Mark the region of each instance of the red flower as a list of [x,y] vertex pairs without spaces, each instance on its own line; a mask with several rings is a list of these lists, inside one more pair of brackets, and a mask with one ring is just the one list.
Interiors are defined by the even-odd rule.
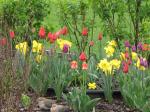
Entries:
[[132,60],[130,59],[128,59],[127,62],[128,65],[131,65],[132,64]]
[[87,36],[88,34],[88,29],[87,28],[83,28],[82,30],[82,34],[83,36]]
[[7,40],[4,36],[4,38],[0,39],[0,44],[1,46],[5,46],[7,44]]
[[128,59],[129,57],[129,53],[127,52],[125,52],[125,58]]
[[79,57],[80,60],[82,61],[86,61],[87,57],[86,59],[86,54],[83,52],[82,52]]
[[14,39],[15,35],[14,31],[10,31],[9,34],[11,39]]
[[88,64],[85,62],[83,62],[82,65],[82,70],[87,70],[88,68]]
[[103,34],[101,33],[99,33],[98,38],[98,40],[102,40],[103,36]]
[[39,37],[41,38],[45,38],[45,34],[46,34],[44,27],[41,27],[39,31]]
[[48,38],[52,44],[53,43],[54,43],[57,38],[56,34],[52,34],[50,31],[48,34]]
[[129,65],[125,62],[123,65],[123,71],[124,73],[128,73],[129,67]]
[[78,68],[78,64],[77,61],[72,61],[70,65],[71,65],[71,69],[77,69]]
[[92,46],[94,45],[94,41],[90,41],[89,45]]
[[66,26],[65,25],[61,31],[61,34],[64,35],[66,35],[68,32],[68,30]]

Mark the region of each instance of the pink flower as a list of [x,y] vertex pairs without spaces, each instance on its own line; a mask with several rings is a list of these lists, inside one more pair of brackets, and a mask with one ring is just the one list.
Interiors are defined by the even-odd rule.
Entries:
[[85,62],[83,62],[82,65],[82,70],[87,70],[88,68],[88,64]]

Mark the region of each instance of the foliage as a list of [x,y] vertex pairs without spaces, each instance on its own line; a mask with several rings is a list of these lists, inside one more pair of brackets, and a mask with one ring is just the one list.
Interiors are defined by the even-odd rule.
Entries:
[[50,56],[48,59],[48,66],[47,64],[49,71],[49,79],[51,80],[50,84],[51,86],[54,90],[56,94],[57,98],[58,102],[59,101],[62,95],[64,89],[67,85],[68,81],[67,83],[68,79],[67,81],[69,75],[68,72],[70,67],[70,63],[67,60],[67,55],[65,54],[55,54],[55,56]]
[[27,108],[31,105],[31,101],[30,97],[24,94],[22,94],[21,98],[21,102],[23,106],[23,107]]
[[90,97],[83,92],[76,88],[74,88],[71,92],[67,94],[68,95],[63,94],[64,99],[65,99],[75,112],[92,112],[93,108],[97,105],[95,104],[101,99],[97,98],[92,100]]
[[121,92],[126,103],[129,105],[133,107],[135,107],[139,109],[144,112],[148,112],[150,108],[149,107],[150,101],[149,97],[150,93],[150,86],[148,80],[149,82],[150,76],[149,77],[148,72],[143,72],[135,70],[137,71],[133,72],[130,72],[130,73],[126,75],[122,74],[119,75],[119,83],[121,90]]

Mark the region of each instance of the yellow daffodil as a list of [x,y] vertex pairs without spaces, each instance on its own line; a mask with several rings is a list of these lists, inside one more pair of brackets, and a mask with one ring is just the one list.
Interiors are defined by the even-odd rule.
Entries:
[[72,45],[72,43],[70,41],[61,39],[57,39],[57,43],[59,46],[61,50],[62,50],[65,44],[69,46],[70,48]]
[[88,88],[91,89],[96,89],[96,83],[88,83]]
[[135,62],[138,58],[138,56],[136,52],[132,52],[131,54],[132,56],[132,60],[135,60]]
[[106,76],[109,72],[109,74],[112,74],[112,65],[105,59],[102,60],[101,59],[97,66],[99,68],[97,69],[101,69],[104,73],[105,71]]
[[115,51],[115,50],[112,46],[108,46],[104,48],[107,56],[108,57],[114,56],[113,55]]
[[121,60],[125,60],[126,58],[125,57],[125,53],[121,52],[120,55]]
[[23,42],[18,44],[14,47],[24,55],[26,55],[26,54],[28,50],[28,46],[27,42]]
[[120,67],[121,61],[116,59],[114,59],[110,61],[110,63],[113,67],[113,69],[117,69],[117,71]]
[[35,59],[36,61],[36,62],[40,63],[42,58],[42,55],[37,55]]
[[43,45],[40,43],[39,43],[35,40],[33,40],[32,45],[32,52],[34,52],[41,53],[43,49]]
[[140,59],[138,57],[136,65],[139,70],[143,70],[143,72],[146,68],[140,64]]
[[111,40],[113,41],[108,42],[108,46],[111,46],[116,47],[117,45],[116,41],[115,40]]

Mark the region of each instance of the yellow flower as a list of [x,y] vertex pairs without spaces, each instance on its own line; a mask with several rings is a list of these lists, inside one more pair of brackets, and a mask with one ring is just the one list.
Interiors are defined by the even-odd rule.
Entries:
[[38,63],[40,63],[42,58],[42,55],[37,55],[35,59]]
[[108,42],[108,46],[111,46],[116,47],[117,45],[116,41],[115,40],[111,40],[113,41]]
[[138,57],[136,65],[139,70],[143,70],[143,72],[146,68],[140,64],[140,59]]
[[26,54],[28,50],[28,46],[27,42],[23,42],[18,44],[14,47],[24,55],[26,55]]
[[97,66],[99,68],[97,69],[101,69],[104,73],[105,71],[106,76],[109,72],[109,74],[112,74],[112,65],[105,59],[102,60],[101,59]]
[[41,53],[43,49],[43,45],[40,43],[39,43],[35,40],[33,40],[32,45],[32,52],[34,52]]
[[61,39],[57,39],[57,43],[58,43],[61,50],[62,50],[65,44],[69,46],[70,48],[72,45],[72,43],[70,41]]
[[113,67],[113,69],[117,69],[117,71],[120,67],[121,61],[116,59],[114,59],[110,61],[110,63]]
[[115,51],[115,50],[112,46],[108,46],[104,48],[106,53],[107,57],[113,56],[113,55]]
[[91,89],[96,89],[96,83],[88,83],[88,88]]
[[120,55],[121,60],[125,60],[126,58],[125,59],[125,55],[122,51]]
[[138,56],[136,52],[132,52],[131,54],[132,56],[132,60],[135,60],[135,62],[138,58]]

